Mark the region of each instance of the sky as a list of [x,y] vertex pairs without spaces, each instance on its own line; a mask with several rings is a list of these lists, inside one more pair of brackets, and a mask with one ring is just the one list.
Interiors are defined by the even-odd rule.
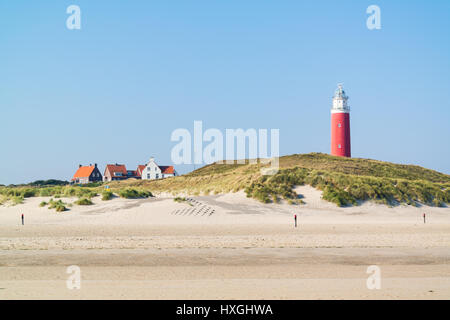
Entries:
[[[147,162],[152,155],[160,165],[172,165],[171,150],[177,144],[169,139],[176,128],[185,128],[192,132],[194,120],[202,121],[204,129],[280,129],[280,155],[315,152],[330,153],[330,111],[333,93],[338,83],[343,83],[351,106],[352,156],[408,164],[415,164],[450,174],[450,1],[391,1],[207,0],[139,1],[63,0],[45,1],[0,1],[0,184],[16,184],[50,178],[70,180],[79,164],[98,163],[102,171],[107,163],[124,163],[131,169]],[[366,8],[375,4],[381,9],[381,29],[368,30]],[[81,8],[81,29],[69,30],[65,23],[70,15],[65,11],[72,4]],[[175,167],[181,174],[193,169],[193,165],[181,165]]]

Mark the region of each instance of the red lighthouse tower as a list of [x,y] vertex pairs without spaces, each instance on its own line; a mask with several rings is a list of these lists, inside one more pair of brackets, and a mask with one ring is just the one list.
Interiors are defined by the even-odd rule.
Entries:
[[331,111],[331,155],[347,157],[351,157],[350,132],[350,108],[347,103],[348,97],[345,93],[341,84],[339,84],[337,89],[333,98],[333,105]]

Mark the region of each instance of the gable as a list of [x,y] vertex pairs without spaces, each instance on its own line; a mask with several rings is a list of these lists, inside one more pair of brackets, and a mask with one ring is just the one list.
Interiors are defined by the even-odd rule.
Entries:
[[[154,162],[149,162],[146,166],[143,172],[145,173],[150,171],[151,172],[156,172],[160,173],[161,171],[160,167]],[[151,168],[150,169],[150,170],[147,169]],[[156,167],[156,171],[155,169]]]

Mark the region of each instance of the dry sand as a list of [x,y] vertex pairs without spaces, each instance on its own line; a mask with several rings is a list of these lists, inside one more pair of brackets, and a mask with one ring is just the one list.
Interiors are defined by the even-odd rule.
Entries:
[[[140,200],[114,199],[106,202],[96,198],[93,206],[72,206],[69,211],[62,213],[39,207],[39,203],[49,198],[29,198],[22,206],[0,206],[0,299],[298,299],[450,299],[450,208],[396,206],[392,208],[368,202],[358,207],[340,208],[322,200],[320,192],[310,187],[297,187],[297,192],[304,195],[305,205],[270,204],[264,205],[246,197],[244,193],[194,197],[192,203],[177,203],[164,194],[152,199]],[[66,284],[67,277],[66,267],[77,264],[81,270],[81,290],[68,290]],[[381,273],[381,289],[369,290],[366,283],[368,277],[367,268],[372,265],[380,266]],[[293,214],[298,214],[299,228],[293,228]],[[20,213],[25,213],[25,226],[21,226]],[[422,215],[427,212],[427,223],[423,224]],[[62,199],[71,203],[75,199]]]

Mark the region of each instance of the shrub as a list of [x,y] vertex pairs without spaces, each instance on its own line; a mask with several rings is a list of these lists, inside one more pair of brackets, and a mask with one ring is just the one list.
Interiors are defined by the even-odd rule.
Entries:
[[78,199],[75,203],[75,204],[84,206],[85,205],[93,205],[93,202],[88,198],[80,198],[82,199]]
[[191,206],[192,206],[194,205],[190,202],[184,197],[175,197],[173,200],[176,202],[181,203],[185,203]]
[[24,198],[28,198],[36,196],[36,195],[38,192],[38,190],[36,189],[25,189],[22,191],[22,195]]
[[119,191],[119,196],[123,198],[130,199],[135,199],[152,197],[153,196],[151,192],[143,190],[139,190],[131,188],[127,188]]
[[354,198],[347,192],[342,190],[336,189],[330,186],[327,186],[322,195],[323,199],[334,203],[341,207],[344,206],[357,203],[355,198]]
[[39,204],[39,207],[45,207],[47,204],[47,202],[43,201]]
[[66,188],[64,192],[64,196],[69,197],[73,197],[75,196],[79,198],[91,198],[97,196],[97,193],[93,190],[85,187],[81,187],[77,186],[76,187],[72,187]]
[[22,204],[24,200],[23,196],[14,196],[11,198],[12,204],[13,205],[17,205]]
[[85,184],[81,184],[80,187],[85,188],[93,188],[98,187],[103,185],[103,182],[92,182]]
[[67,210],[66,205],[62,200],[58,200],[56,201],[52,199],[50,199],[48,208],[51,209],[55,209],[57,213],[58,212],[63,212]]
[[102,199],[103,201],[107,201],[112,199],[114,195],[113,192],[112,192],[108,190],[104,190],[102,193]]
[[63,205],[59,205],[59,204],[55,206],[56,213],[57,212],[63,212],[67,210],[67,208]]

